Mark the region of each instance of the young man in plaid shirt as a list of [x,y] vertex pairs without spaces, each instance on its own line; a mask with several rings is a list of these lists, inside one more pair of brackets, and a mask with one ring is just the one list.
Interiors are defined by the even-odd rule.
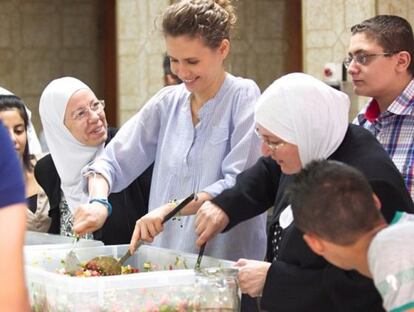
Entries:
[[347,57],[344,62],[349,74],[352,78],[355,94],[372,97],[365,108],[357,116],[353,122],[370,130],[382,144],[403,176],[408,190],[414,199],[414,63],[412,59],[414,52],[414,40],[412,28],[406,20],[398,16],[386,15],[379,15],[356,25],[351,28],[352,35]]

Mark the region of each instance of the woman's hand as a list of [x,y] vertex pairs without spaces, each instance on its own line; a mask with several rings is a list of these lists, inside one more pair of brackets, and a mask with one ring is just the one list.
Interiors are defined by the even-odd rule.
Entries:
[[81,205],[75,210],[74,217],[73,229],[76,234],[81,235],[88,233],[91,233],[101,228],[105,222],[108,215],[108,210],[106,206],[97,202],[94,202],[90,204],[85,204]]
[[195,224],[196,230],[196,234],[199,236],[195,244],[200,247],[210,239],[220,232],[222,232],[229,222],[229,219],[227,215],[219,206],[215,205],[209,201],[206,201],[198,210],[196,216]]
[[[92,203],[80,205],[75,211],[74,216],[74,220],[73,229],[76,234],[81,235],[88,233],[91,233],[101,228],[104,224],[108,216],[108,208],[104,205],[96,201]],[[90,193],[88,198],[107,198],[109,191],[109,185],[106,179],[102,175],[98,173],[94,173],[90,172],[87,176],[88,182],[88,188]]]
[[264,286],[269,268],[272,263],[261,261],[243,259],[239,259],[236,263],[235,266],[239,268],[238,278],[241,291],[253,297],[261,296]]
[[129,250],[133,253],[135,252],[137,244],[139,240],[143,240],[149,242],[153,242],[156,235],[163,231],[163,223],[164,218],[169,212],[173,210],[175,205],[168,203],[158,208],[153,210],[142,217],[138,220],[136,222],[135,228],[130,243]]

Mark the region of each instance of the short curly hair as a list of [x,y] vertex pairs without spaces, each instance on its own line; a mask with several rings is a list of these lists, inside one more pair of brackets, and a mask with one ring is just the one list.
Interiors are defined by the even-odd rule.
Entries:
[[223,39],[230,39],[230,31],[236,23],[236,17],[234,8],[231,4],[230,0],[184,0],[169,6],[162,15],[162,30],[164,35],[175,36],[187,35],[193,38],[199,36],[207,46],[213,49],[219,47]]

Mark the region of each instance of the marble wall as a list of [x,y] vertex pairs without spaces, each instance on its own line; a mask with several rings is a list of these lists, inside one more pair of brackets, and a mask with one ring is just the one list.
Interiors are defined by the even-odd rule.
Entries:
[[35,127],[40,130],[40,125],[38,113],[38,102],[42,91],[48,82],[54,78],[64,75],[73,75],[88,83],[99,95],[101,88],[99,61],[100,57],[99,45],[98,0],[0,0],[0,19],[1,23],[0,40],[0,85],[12,91],[26,102],[32,111]]
[[[101,51],[102,35],[99,0],[0,0],[0,37],[0,85],[12,90],[26,101],[34,114],[35,127],[39,130],[38,101],[42,90],[51,79],[64,75],[73,75],[85,81],[98,95],[102,94],[102,55]],[[290,0],[239,0],[234,2],[237,8],[238,21],[236,30],[233,34],[231,55],[226,63],[227,69],[234,74],[254,79],[263,91],[275,79],[289,71],[287,64],[292,50],[289,39],[301,35],[303,39],[303,70],[322,79],[324,63],[329,62],[341,62],[346,53],[350,35],[349,30],[352,25],[376,14],[396,14],[405,17],[414,25],[414,0],[302,0],[302,34],[291,31],[288,25],[290,16],[287,6]],[[122,123],[138,110],[163,85],[162,56],[165,50],[162,37],[153,21],[172,0],[116,0],[117,38],[117,71],[118,125]],[[358,107],[366,100],[356,99]]]
[[[378,14],[390,14],[402,16],[414,26],[414,1],[410,0],[306,0],[302,0],[303,42],[303,59],[304,71],[321,79],[323,78],[323,70],[325,63],[329,62],[340,63],[346,55],[350,37],[350,27],[366,19],[374,16]],[[348,82],[346,86],[346,90],[351,97],[352,103],[350,118],[352,118],[367,100],[367,98],[354,96],[351,87]]]
[[401,16],[409,21],[411,25],[414,25],[414,1],[410,0],[377,0],[376,10],[378,14],[389,14]]
[[[163,84],[162,58],[165,48],[162,36],[154,25],[154,20],[171,1],[163,0],[117,0],[118,74],[118,119],[120,125],[142,107],[145,103]],[[256,81],[263,91],[272,81],[287,72],[287,64],[286,60],[289,56],[288,30],[286,26],[288,21],[286,14],[287,0],[239,0],[233,2],[237,10],[238,18],[237,27],[233,33],[231,54],[226,63],[227,69],[235,75],[251,78]]]
[[289,48],[287,22],[286,18],[287,8],[287,0],[259,0],[253,1],[245,0],[241,0],[234,3],[237,5],[238,21],[232,40],[232,51],[228,63],[228,70],[233,74],[254,79],[262,91],[273,81],[287,72],[287,64],[286,60],[289,56]]
[[355,24],[365,19],[375,15],[375,0],[302,0],[303,18],[303,53],[304,71],[319,78],[323,79],[323,70],[325,63],[329,62],[340,63],[345,56],[350,37],[350,27]]
[[118,74],[118,123],[121,124],[140,109],[150,97],[156,93],[163,85],[163,71],[162,64],[165,47],[163,38],[154,22],[161,13],[165,7],[169,5],[170,0],[116,0],[117,20],[117,52]]

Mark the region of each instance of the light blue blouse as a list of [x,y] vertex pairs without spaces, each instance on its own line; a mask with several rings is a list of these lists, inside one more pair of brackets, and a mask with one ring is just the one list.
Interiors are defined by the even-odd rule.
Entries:
[[[155,209],[173,199],[181,199],[194,192],[204,191],[214,196],[234,185],[237,174],[254,164],[260,155],[260,141],[254,133],[254,105],[261,92],[253,81],[226,74],[226,78],[216,96],[205,103],[199,112],[199,123],[194,127],[192,120],[190,104],[190,93],[183,84],[164,88],[148,101],[140,111],[124,124],[107,146],[103,154],[84,171],[95,171],[101,173],[108,181],[112,192],[119,192],[140,175],[155,160],[149,203],[149,210]],[[240,224],[229,231],[216,237],[207,243],[205,254],[223,259],[236,260],[242,257],[263,260],[266,247],[266,216],[263,214]],[[194,228],[194,215],[167,222],[164,226],[164,231],[153,240],[156,246],[194,253],[198,251],[195,245],[196,236]]]

